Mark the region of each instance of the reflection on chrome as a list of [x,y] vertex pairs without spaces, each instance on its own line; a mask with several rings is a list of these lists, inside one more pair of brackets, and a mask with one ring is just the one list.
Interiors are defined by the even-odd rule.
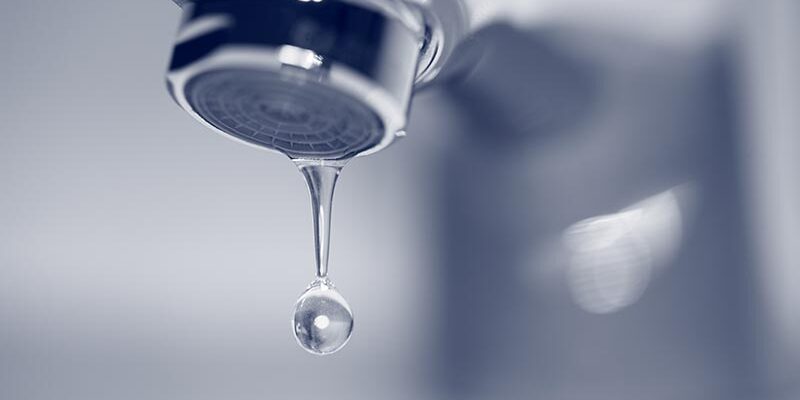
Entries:
[[568,254],[567,267],[567,281],[574,301],[587,312],[602,314],[615,312],[636,302],[646,289],[654,273],[671,262],[680,245],[683,229],[683,223],[692,191],[688,185],[678,186],[634,204],[616,213],[594,217],[577,222],[564,231],[563,242]]
[[323,57],[311,50],[305,49],[290,45],[282,45],[278,51],[278,59],[282,64],[289,65],[309,70],[322,66],[323,62]]

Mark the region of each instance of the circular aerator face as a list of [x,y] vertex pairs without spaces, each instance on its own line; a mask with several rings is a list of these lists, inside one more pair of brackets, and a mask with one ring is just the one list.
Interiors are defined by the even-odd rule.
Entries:
[[319,159],[342,159],[351,157],[379,144],[384,136],[384,127],[377,115],[363,103],[338,90],[320,83],[265,70],[243,69],[223,69],[205,72],[192,78],[186,86],[185,95],[192,109],[204,120],[223,132],[253,144],[282,152],[292,158]]

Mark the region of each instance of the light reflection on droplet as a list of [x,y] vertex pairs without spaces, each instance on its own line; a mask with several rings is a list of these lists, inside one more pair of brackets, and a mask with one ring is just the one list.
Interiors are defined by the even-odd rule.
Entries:
[[314,318],[314,325],[319,329],[326,329],[330,324],[330,320],[327,316],[323,315],[320,315]]

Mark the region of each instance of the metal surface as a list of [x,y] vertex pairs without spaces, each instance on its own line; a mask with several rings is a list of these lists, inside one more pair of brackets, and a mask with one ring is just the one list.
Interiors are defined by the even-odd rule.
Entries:
[[309,2],[282,0],[265,2],[233,0],[184,3],[184,21],[179,32],[167,78],[171,93],[180,106],[210,128],[256,146],[284,153],[293,158],[340,159],[374,152],[386,147],[406,124],[409,104],[415,78],[420,49],[423,45],[423,32],[404,20],[359,4],[339,1]]

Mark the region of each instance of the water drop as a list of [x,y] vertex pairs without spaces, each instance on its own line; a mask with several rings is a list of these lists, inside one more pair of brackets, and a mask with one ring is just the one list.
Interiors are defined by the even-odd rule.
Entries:
[[353,327],[353,316],[349,305],[327,277],[328,269],[328,257],[330,242],[330,225],[333,193],[338,176],[345,162],[305,161],[295,160],[306,180],[311,198],[314,226],[316,266],[316,278],[300,297],[295,306],[292,326],[294,335],[301,347],[314,354],[321,355],[331,354],[342,348],[350,338]]
[[353,317],[351,309],[346,301],[329,280],[325,279],[316,279],[300,297],[296,303],[293,320],[293,327],[294,335],[301,347],[313,354],[322,355],[330,354],[339,350],[346,344],[351,335],[353,327]]

